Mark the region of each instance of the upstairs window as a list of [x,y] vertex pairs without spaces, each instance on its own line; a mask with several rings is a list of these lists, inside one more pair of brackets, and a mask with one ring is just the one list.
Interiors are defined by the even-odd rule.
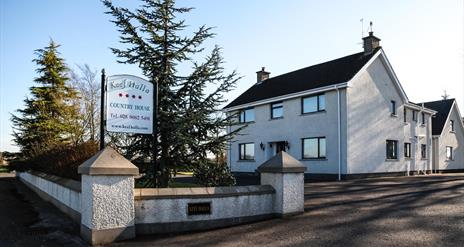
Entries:
[[454,121],[452,120],[450,120],[450,132],[454,132],[455,130],[454,125]]
[[421,157],[422,159],[426,159],[427,155],[427,148],[426,144],[421,144]]
[[425,119],[425,114],[423,111],[421,114],[422,120],[422,124],[425,124],[426,120]]
[[316,112],[324,111],[326,106],[325,101],[325,95],[323,94],[320,95],[312,96],[302,98],[302,114]]
[[239,121],[241,123],[253,122],[255,119],[254,108],[247,108],[249,109],[245,109],[240,112]]
[[411,157],[411,143],[404,143],[404,157],[409,158]]
[[302,158],[305,159],[322,159],[326,158],[326,138],[324,137],[317,137],[315,138],[306,138],[302,139]]
[[391,115],[395,116],[396,114],[396,102],[392,100],[391,103],[391,107],[390,112],[391,110]]
[[283,118],[283,102],[276,102],[271,104],[271,119]]
[[394,140],[387,140],[386,143],[386,158],[389,159],[397,159],[398,157],[398,141]]
[[404,108],[403,113],[404,117],[403,115],[404,119],[404,122],[407,122],[407,110],[408,109]]
[[417,122],[417,111],[413,110],[412,113],[412,115],[413,121]]
[[246,143],[242,144],[239,144],[239,160],[254,160],[254,155],[255,157],[254,150],[254,143]]
[[448,160],[452,160],[453,158],[453,147],[447,146],[446,149],[446,159]]

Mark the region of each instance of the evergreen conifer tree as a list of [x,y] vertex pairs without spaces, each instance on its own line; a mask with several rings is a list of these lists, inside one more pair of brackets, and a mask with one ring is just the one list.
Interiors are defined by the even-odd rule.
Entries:
[[77,92],[71,87],[67,85],[68,78],[67,75],[68,69],[65,64],[64,59],[60,57],[57,48],[60,46],[50,39],[50,43],[44,48],[35,51],[37,58],[33,60],[38,66],[36,70],[39,76],[33,80],[39,85],[30,87],[30,96],[25,99],[25,108],[17,110],[19,114],[17,115],[12,114],[11,119],[13,123],[13,134],[14,140],[21,150],[22,155],[27,159],[37,154],[48,150],[56,145],[70,143],[77,144],[80,140],[79,113],[78,106],[73,104],[78,96]]
[[[219,154],[225,149],[226,141],[239,130],[227,134],[224,129],[231,124],[235,116],[226,116],[220,113],[220,107],[225,101],[223,94],[233,89],[239,77],[235,71],[229,74],[224,71],[220,48],[215,46],[201,63],[193,60],[204,53],[203,42],[214,36],[209,27],[201,26],[190,37],[184,36],[186,32],[186,24],[179,16],[192,10],[192,8],[177,8],[173,0],[143,0],[142,6],[135,10],[114,6],[110,0],[102,1],[109,10],[107,13],[113,15],[113,20],[121,34],[120,39],[125,48],[111,48],[121,63],[136,64],[142,69],[144,75],[153,83],[157,83],[159,89],[158,98],[157,145],[154,147],[149,137],[141,135],[132,136],[136,140],[129,149],[135,149],[140,150],[142,156],[149,156],[153,148],[156,150],[159,171],[157,185],[163,187],[167,186],[171,174],[177,165],[192,165],[204,163],[208,154]],[[184,75],[178,71],[180,65],[184,65],[190,63],[192,71]]]

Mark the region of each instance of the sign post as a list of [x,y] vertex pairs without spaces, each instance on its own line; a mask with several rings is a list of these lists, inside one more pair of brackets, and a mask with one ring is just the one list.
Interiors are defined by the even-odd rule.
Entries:
[[104,124],[105,126],[104,119],[104,106],[105,86],[105,80],[106,82],[105,73],[105,69],[102,69],[101,73],[101,91],[100,110],[100,150],[103,150],[105,145],[104,136],[105,138],[105,133]]
[[[107,131],[151,135],[153,146],[152,168],[154,185],[157,186],[156,174],[157,134],[156,130],[157,116],[157,96],[158,87],[156,82],[151,83],[139,77],[131,75],[113,75],[106,78],[104,69],[103,68],[101,79],[101,109],[100,140],[100,150],[104,149],[105,125]],[[106,122],[105,119],[105,108],[106,110]]]
[[153,131],[152,140],[153,148],[152,153],[153,151],[152,158],[152,163],[153,179],[153,183],[154,187],[158,187],[157,173],[158,171],[156,162],[157,160],[157,148],[158,144],[157,131],[157,127],[158,105],[158,85],[157,81],[153,81],[154,88],[153,97],[154,106],[155,106],[153,110]]

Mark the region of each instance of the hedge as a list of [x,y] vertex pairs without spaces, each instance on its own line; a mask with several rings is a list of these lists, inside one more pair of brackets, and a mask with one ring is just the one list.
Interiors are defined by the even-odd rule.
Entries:
[[87,142],[74,146],[58,146],[50,150],[37,155],[32,158],[12,161],[10,165],[12,170],[21,171],[33,170],[55,175],[61,177],[67,178],[75,180],[80,180],[80,176],[77,171],[78,170],[78,166],[98,152],[98,145],[93,142]]

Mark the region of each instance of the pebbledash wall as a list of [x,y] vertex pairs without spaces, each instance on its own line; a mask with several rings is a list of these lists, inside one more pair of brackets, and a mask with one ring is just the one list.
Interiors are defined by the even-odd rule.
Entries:
[[32,172],[25,172],[17,173],[18,178],[41,197],[45,200],[50,202],[53,204],[63,212],[69,216],[75,221],[80,223],[81,217],[81,184],[80,182],[38,172],[30,171]]
[[[302,213],[304,209],[304,184],[303,180],[304,168],[301,164],[286,153],[280,153],[262,165],[260,169],[262,176],[261,185],[224,187],[184,188],[144,189],[134,189],[134,176],[138,173],[138,169],[111,148],[105,148],[78,168],[82,176],[82,183],[71,180],[36,172],[22,172],[17,174],[18,178],[45,200],[49,201],[81,225],[81,236],[91,244],[103,244],[134,237],[138,234],[150,234],[179,232],[217,228],[277,217]],[[188,212],[189,204],[199,204],[204,203],[208,205],[208,211],[201,214],[193,214]]]
[[[148,189],[134,189],[136,233],[141,234],[164,233],[180,232],[192,230],[201,230],[265,219],[274,217],[273,199],[275,191],[271,185],[255,185],[253,186],[217,187]],[[50,202],[77,222],[81,223],[81,183],[77,181],[66,179],[43,173],[30,171],[18,173],[19,179],[44,199]],[[205,215],[189,215],[185,207],[189,203],[206,203],[211,203],[211,214]],[[87,202],[91,199],[84,198]],[[90,208],[87,204],[83,207]]]
[[[273,199],[275,192],[274,188],[269,185],[259,185],[255,186],[217,187],[193,188],[151,189],[135,189],[135,221],[137,234],[167,233],[209,229],[248,222],[271,218],[274,216]],[[209,203],[211,212],[209,214],[189,215],[186,206],[190,203]]]

